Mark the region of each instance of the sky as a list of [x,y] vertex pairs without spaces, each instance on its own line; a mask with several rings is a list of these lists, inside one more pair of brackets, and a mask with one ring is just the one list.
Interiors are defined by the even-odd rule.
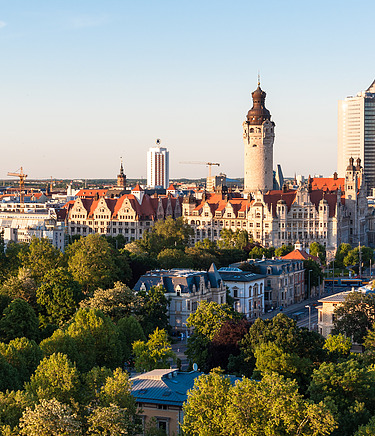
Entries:
[[170,153],[170,178],[198,178],[208,176],[206,165],[179,163],[188,161],[217,162],[221,164],[212,168],[213,174],[224,172],[229,178],[243,177],[243,153],[242,124],[252,104],[251,93],[256,89],[258,72],[261,78],[261,87],[267,93],[266,104],[276,125],[274,148],[274,166],[281,164],[285,176],[317,174],[332,175],[337,165],[337,105],[339,100],[367,88],[375,78],[374,23],[375,1],[316,1],[188,0],[0,0],[0,142],[1,146],[0,179],[6,179],[8,171],[15,171],[22,166],[30,178],[116,178],[122,157],[127,178],[146,178],[146,153],[158,137]]

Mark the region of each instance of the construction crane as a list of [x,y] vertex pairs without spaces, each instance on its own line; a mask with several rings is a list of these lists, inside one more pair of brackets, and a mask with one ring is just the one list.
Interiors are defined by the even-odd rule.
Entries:
[[190,164],[201,165],[205,165],[209,167],[209,173],[208,177],[211,177],[212,170],[212,166],[220,166],[220,163],[207,162],[195,161],[185,161],[181,162],[178,163],[182,164]]
[[25,191],[24,193],[25,184],[25,180],[27,176],[28,175],[23,172],[23,167],[21,167],[18,171],[20,172],[8,172],[7,175],[10,176],[18,177],[19,179],[20,196],[20,200],[21,208],[24,203],[24,199]]

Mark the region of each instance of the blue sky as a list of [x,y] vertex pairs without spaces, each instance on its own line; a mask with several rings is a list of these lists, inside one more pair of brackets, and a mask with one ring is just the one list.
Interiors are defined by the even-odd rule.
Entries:
[[170,151],[170,177],[205,177],[208,171],[204,165],[182,165],[179,161],[209,161],[222,163],[220,168],[214,167],[212,172],[223,171],[230,177],[243,177],[242,123],[251,105],[251,92],[256,88],[258,69],[261,75],[261,86],[267,93],[266,104],[276,125],[274,164],[280,163],[286,176],[297,174],[322,174],[330,176],[336,169],[337,131],[337,101],[368,87],[375,77],[375,58],[373,54],[375,2],[371,1],[238,1],[122,0],[0,0],[0,52],[1,56],[0,107],[0,137],[2,156],[0,160],[0,178],[22,166],[31,178],[110,178],[118,173],[120,155],[124,160],[125,173],[132,178],[146,177],[146,151],[159,138]]

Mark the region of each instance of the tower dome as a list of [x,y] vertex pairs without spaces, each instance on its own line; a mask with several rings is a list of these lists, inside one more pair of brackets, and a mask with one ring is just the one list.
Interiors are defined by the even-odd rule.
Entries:
[[270,120],[271,118],[270,112],[265,108],[265,103],[266,93],[260,87],[259,82],[257,89],[252,93],[253,103],[253,107],[248,111],[247,118],[248,123],[252,125],[260,125],[266,120]]

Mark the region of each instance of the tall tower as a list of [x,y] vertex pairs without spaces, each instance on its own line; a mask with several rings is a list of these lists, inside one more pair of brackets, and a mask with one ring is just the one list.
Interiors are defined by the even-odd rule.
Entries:
[[266,93],[260,88],[260,84],[258,81],[258,88],[252,93],[253,107],[249,111],[246,119],[243,124],[243,137],[245,145],[244,162],[245,171],[244,176],[244,193],[254,192],[259,190],[263,192],[273,189],[273,155],[274,129],[275,125],[271,118],[270,112],[265,107],[265,103]]
[[340,177],[344,177],[348,160],[351,158],[355,159],[360,158],[363,164],[363,171],[368,189],[375,188],[375,79],[367,90],[359,93],[354,97],[348,97],[344,100],[339,101],[338,108],[338,172]]
[[167,149],[159,146],[161,142],[159,138],[156,141],[157,147],[151,147],[147,153],[147,186],[151,188],[162,188],[167,189],[169,185],[169,153]]

